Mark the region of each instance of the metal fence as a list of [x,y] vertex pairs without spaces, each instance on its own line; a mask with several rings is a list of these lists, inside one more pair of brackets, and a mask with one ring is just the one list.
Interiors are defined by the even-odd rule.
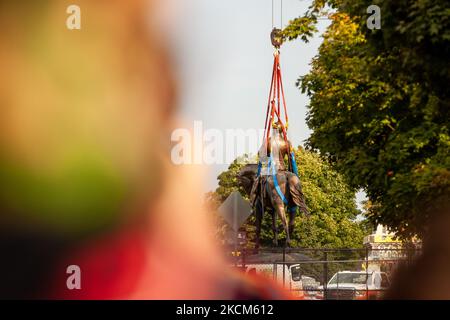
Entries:
[[389,287],[392,275],[399,266],[403,265],[408,266],[421,252],[420,247],[415,246],[407,247],[401,246],[396,243],[386,244],[382,246],[376,246],[359,249],[350,248],[340,249],[271,248],[267,248],[255,250],[243,250],[227,252],[231,263],[245,273],[255,273],[269,278],[276,281],[287,290],[300,299],[318,300],[323,299],[340,299],[344,300],[353,299],[380,299]]

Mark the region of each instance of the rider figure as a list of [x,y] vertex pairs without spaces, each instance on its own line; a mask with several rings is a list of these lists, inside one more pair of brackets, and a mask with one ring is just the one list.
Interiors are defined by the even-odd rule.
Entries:
[[[292,171],[291,166],[289,159],[291,148],[291,144],[289,140],[284,138],[284,134],[283,125],[279,119],[274,125],[275,130],[273,137],[268,137],[267,150],[267,155],[272,158],[277,171]],[[285,161],[284,160],[287,155],[288,161],[288,169],[286,169]]]
[[[275,167],[276,172],[283,171],[288,171],[292,172],[292,168],[289,155],[290,155],[291,145],[290,141],[288,139],[284,140],[283,126],[284,126],[280,120],[273,124],[274,130],[275,128],[273,137],[270,137],[269,136],[266,147],[262,149],[265,151],[265,155],[260,155],[260,163],[265,163],[265,168],[261,171],[259,176],[254,182],[250,196],[250,202],[252,206],[254,206],[260,184],[261,179],[260,178],[261,175],[272,175],[272,166],[276,166]],[[288,167],[287,169],[284,161],[286,155],[288,158]],[[274,162],[272,163],[269,162],[269,159]]]

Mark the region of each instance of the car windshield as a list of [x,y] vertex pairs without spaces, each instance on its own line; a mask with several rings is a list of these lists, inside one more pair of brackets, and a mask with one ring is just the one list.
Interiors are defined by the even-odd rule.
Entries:
[[368,280],[368,275],[365,273],[336,273],[329,282],[329,284],[347,283],[354,284],[363,284],[370,283],[370,274]]

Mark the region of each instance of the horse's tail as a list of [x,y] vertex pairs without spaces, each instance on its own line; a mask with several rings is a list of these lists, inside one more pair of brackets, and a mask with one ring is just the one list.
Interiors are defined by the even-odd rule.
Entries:
[[307,206],[305,202],[305,198],[302,189],[301,183],[299,178],[296,174],[289,172],[287,172],[287,178],[289,191],[291,198],[292,202],[297,206],[299,207],[300,212],[302,212],[307,215],[309,215],[309,211]]

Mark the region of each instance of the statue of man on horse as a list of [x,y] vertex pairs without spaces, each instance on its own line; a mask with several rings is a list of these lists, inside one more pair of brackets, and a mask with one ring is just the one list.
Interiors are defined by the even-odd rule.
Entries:
[[[299,177],[298,176],[296,164],[290,141],[282,138],[282,125],[279,121],[275,126],[276,130],[274,135],[268,139],[268,143],[260,151],[258,164],[248,164],[242,168],[238,176],[238,180],[249,195],[251,204],[254,209],[256,220],[256,249],[260,244],[260,238],[261,226],[263,215],[266,210],[272,215],[272,227],[274,235],[274,244],[278,246],[278,233],[276,220],[277,216],[281,219],[286,235],[286,245],[290,246],[290,241],[294,227],[296,211],[298,207],[300,212],[309,214],[305,201]],[[286,211],[289,216],[289,222],[287,219]],[[287,166],[285,162],[287,157]]]

